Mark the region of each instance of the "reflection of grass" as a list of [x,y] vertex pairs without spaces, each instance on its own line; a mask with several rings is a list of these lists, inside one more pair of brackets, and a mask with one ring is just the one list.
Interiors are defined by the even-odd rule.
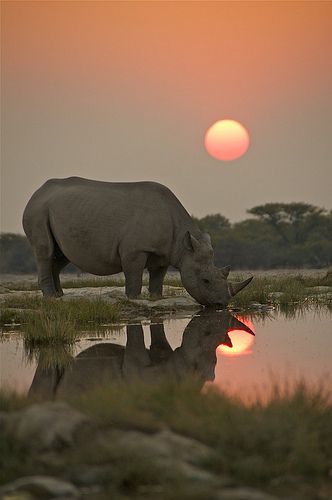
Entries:
[[64,342],[59,342],[55,344],[52,340],[47,344],[43,338],[43,345],[37,344],[26,339],[24,343],[26,357],[28,362],[36,362],[41,370],[48,370],[56,368],[62,370],[67,368],[73,363],[73,344],[68,342],[69,338]]
[[[267,490],[282,498],[321,498],[320,493],[329,491],[329,469],[332,459],[332,435],[330,430],[332,407],[328,393],[322,389],[310,390],[302,382],[292,389],[273,387],[269,401],[264,404],[255,402],[249,406],[210,389],[202,394],[194,381],[179,386],[169,383],[158,386],[125,386],[117,385],[99,389],[70,401],[73,405],[91,417],[96,424],[89,432],[89,440],[85,434],[78,436],[72,449],[62,449],[56,460],[43,462],[43,474],[68,478],[75,482],[75,472],[83,467],[96,466],[109,467],[109,472],[97,483],[105,494],[99,498],[120,498],[123,493],[136,498],[143,490],[151,488],[151,498],[156,498],[154,491],[161,493],[156,496],[163,499],[193,498],[192,479],[181,477],[181,470],[175,481],[169,479],[168,469],[148,455],[139,457],[139,452],[127,451],[112,441],[112,430],[118,427],[152,433],[166,427],[178,433],[206,444],[215,452],[214,458],[199,465],[222,479],[229,477],[232,484],[259,487]],[[36,454],[26,452],[25,460],[13,438],[5,450],[7,454],[0,454],[0,466],[3,470],[3,477],[12,478],[29,474],[39,462]],[[204,485],[206,492],[196,498],[215,498],[215,483],[206,481]],[[24,403],[16,401],[12,403],[5,397],[5,410],[15,409]]]

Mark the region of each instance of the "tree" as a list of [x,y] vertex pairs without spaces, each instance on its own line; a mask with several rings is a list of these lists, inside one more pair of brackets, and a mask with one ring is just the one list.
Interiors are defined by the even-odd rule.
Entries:
[[229,220],[221,214],[212,214],[204,217],[200,219],[193,217],[194,220],[198,226],[201,231],[209,233],[211,237],[212,241],[214,245],[222,238],[223,233],[231,227]]
[[11,233],[2,233],[0,236],[0,272],[5,273],[27,273],[36,271],[36,265],[32,250],[25,236]]
[[269,203],[251,208],[247,212],[269,223],[269,224],[280,237],[283,242],[288,246],[295,244],[302,244],[306,242],[312,230],[318,225],[322,224],[327,214],[327,210],[305,203],[293,202],[295,203]]

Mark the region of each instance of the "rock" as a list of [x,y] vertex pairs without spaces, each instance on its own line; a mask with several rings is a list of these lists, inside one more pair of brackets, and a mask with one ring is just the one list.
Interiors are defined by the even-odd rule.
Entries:
[[88,425],[89,421],[87,417],[72,408],[67,404],[63,402],[47,402],[45,403],[32,405],[18,412],[13,412],[2,418],[2,426],[7,433],[11,434],[28,448],[35,450],[44,450],[52,448],[58,448],[64,445],[69,445],[73,443],[75,433],[84,425]]
[[216,500],[277,500],[277,497],[271,495],[261,491],[255,489],[244,487],[240,487],[238,488],[226,488],[220,491],[216,496]]
[[195,440],[181,436],[169,430],[165,430],[152,434],[148,434],[143,432],[126,430],[112,430],[106,436],[103,432],[94,442],[94,449],[99,451],[103,456],[107,449],[107,454],[112,460],[118,460],[120,454],[125,461],[127,456],[131,458],[135,457],[140,461],[142,456],[147,461],[152,463],[162,470],[167,471],[167,476],[175,478],[182,477],[189,480],[213,485],[217,488],[227,484],[220,478],[202,468],[201,464],[207,460],[211,461],[215,458],[215,454],[212,449]]
[[92,465],[80,464],[73,469],[70,474],[70,479],[76,484],[80,486],[84,486],[101,485],[109,483],[114,480],[114,465],[106,464],[96,465]]
[[176,311],[180,309],[185,310],[191,310],[191,311],[200,309],[201,307],[195,300],[190,297],[180,296],[175,296],[173,297],[164,298],[157,300],[153,300],[141,299],[135,300],[135,303],[149,309],[173,310]]
[[117,447],[124,450],[151,455],[157,459],[163,459],[176,460],[195,465],[210,458],[213,459],[214,455],[213,451],[205,445],[193,439],[184,437],[165,429],[154,434],[147,434],[135,431],[115,431],[113,437],[112,443],[116,443]]
[[[48,476],[29,476],[20,478],[10,483],[6,484],[0,488],[0,498],[6,498],[11,499],[18,498],[20,499],[31,498],[30,493],[33,497],[38,496],[50,498],[62,497],[71,498],[75,498],[79,496],[79,492],[77,488],[67,481]],[[26,496],[14,495],[17,492],[21,492],[29,495]]]

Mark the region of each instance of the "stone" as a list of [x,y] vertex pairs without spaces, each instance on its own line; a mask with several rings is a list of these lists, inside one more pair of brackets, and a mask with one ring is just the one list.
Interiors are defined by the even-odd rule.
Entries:
[[89,421],[87,417],[82,414],[63,402],[47,402],[45,403],[32,405],[20,411],[11,413],[3,419],[2,417],[4,430],[16,439],[24,444],[28,449],[37,450],[46,450],[52,448],[58,448],[64,445],[73,445],[74,435],[83,425],[89,425]]
[[277,497],[273,496],[262,491],[247,487],[237,487],[233,488],[225,488],[219,492],[216,496],[216,500],[278,500]]
[[[69,482],[49,476],[39,476],[28,476],[20,478],[10,483],[6,484],[0,488],[0,498],[3,499],[8,498],[8,500],[14,498],[16,499],[31,498],[30,493],[33,497],[38,496],[50,498],[64,497],[69,498],[77,498],[79,495],[79,490]],[[17,491],[29,496],[26,496],[16,495]]]
[[112,442],[117,444],[117,446],[124,450],[148,454],[158,459],[165,459],[176,460],[195,465],[206,460],[214,458],[214,452],[207,446],[193,439],[181,436],[167,429],[153,434],[148,434],[135,431],[114,431]]

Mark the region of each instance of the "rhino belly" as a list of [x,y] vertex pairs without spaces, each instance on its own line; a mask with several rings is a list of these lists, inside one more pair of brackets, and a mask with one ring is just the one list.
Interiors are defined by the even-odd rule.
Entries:
[[52,233],[61,251],[69,261],[77,266],[82,271],[98,275],[106,275],[115,274],[122,271],[121,261],[117,251],[118,245],[117,239],[115,235],[113,236],[104,231],[96,231],[96,229],[89,230],[84,227],[80,227],[79,224],[68,228],[61,224],[52,223]]

